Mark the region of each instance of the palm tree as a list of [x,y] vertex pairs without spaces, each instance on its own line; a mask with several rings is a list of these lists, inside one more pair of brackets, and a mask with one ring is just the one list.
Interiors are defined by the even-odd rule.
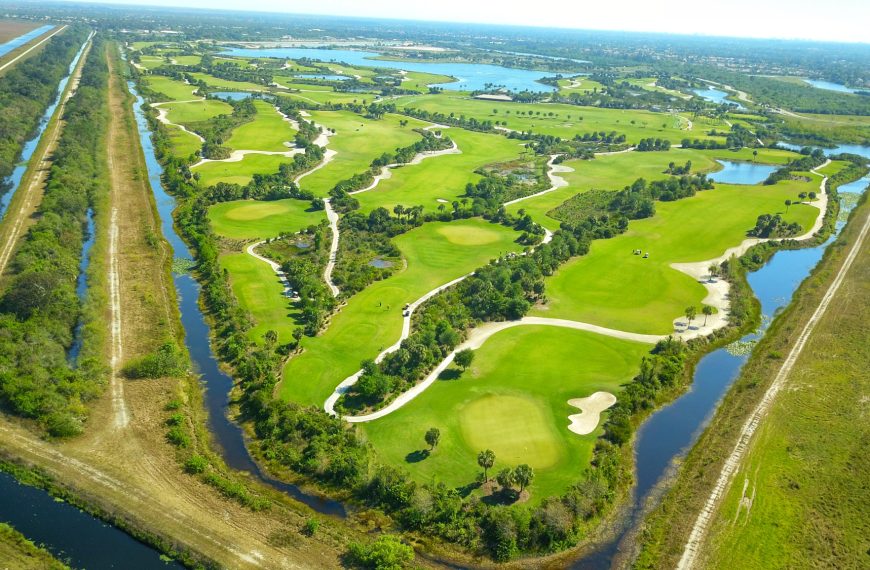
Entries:
[[714,311],[713,307],[708,305],[704,305],[702,309],[702,313],[703,313],[705,317],[704,320],[704,326],[706,326],[707,318],[714,313]]
[[687,306],[684,313],[688,321],[687,326],[687,328],[694,318],[695,318],[696,314],[696,310],[695,306]]
[[514,480],[520,487],[520,493],[522,493],[525,488],[530,485],[534,477],[534,471],[528,464],[521,464],[514,471]]
[[488,469],[493,467],[495,460],[495,453],[491,450],[487,449],[487,450],[479,452],[477,459],[478,464],[484,471],[485,482],[488,482]]

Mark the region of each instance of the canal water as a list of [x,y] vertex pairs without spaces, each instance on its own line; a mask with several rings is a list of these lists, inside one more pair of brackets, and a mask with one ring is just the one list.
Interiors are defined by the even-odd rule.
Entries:
[[[93,210],[89,209],[87,215],[85,238],[82,248],[79,267],[79,274],[77,279],[76,294],[80,304],[84,301],[87,291],[87,271],[90,260],[90,253],[94,243],[95,235],[95,231],[93,217]],[[81,350],[83,338],[83,319],[81,315],[74,331],[74,339],[67,355],[68,359],[72,364],[76,361]]]
[[2,219],[14,194],[21,182],[22,178],[51,117],[54,113],[60,101],[60,96],[64,91],[71,75],[81,57],[87,42],[85,42],[73,59],[66,74],[59,83],[54,102],[48,106],[40,119],[36,133],[33,138],[26,142],[22,149],[20,161],[11,174],[0,182],[0,219]]
[[[642,520],[644,514],[659,500],[662,489],[660,485],[673,470],[675,460],[682,458],[695,443],[712,417],[718,405],[738,376],[749,355],[749,348],[760,339],[773,317],[790,302],[794,292],[821,259],[826,249],[834,240],[833,236],[823,244],[810,248],[778,251],[763,267],[747,276],[749,284],[761,304],[762,324],[758,330],[745,336],[731,345],[711,352],[700,360],[695,370],[690,390],[668,405],[656,411],[646,420],[638,431],[636,443],[636,486],[633,491],[630,513],[615,539],[572,564],[573,569],[609,569],[617,556],[624,551],[630,551],[631,533]],[[857,181],[838,187],[839,194],[862,194],[870,184],[870,175]],[[844,222],[840,220],[836,227],[836,235],[842,229]],[[845,203],[855,201],[844,201],[843,211],[851,209]]]
[[43,25],[9,41],[1,45],[0,46],[0,57],[4,56],[18,48],[26,44],[53,29],[56,26],[50,25]]
[[253,58],[260,57],[284,58],[296,60],[306,58],[326,62],[343,62],[354,66],[375,67],[444,75],[456,78],[454,82],[434,84],[445,89],[467,91],[482,90],[495,85],[515,92],[528,91],[538,92],[555,90],[554,87],[540,83],[540,79],[555,72],[534,71],[484,64],[394,61],[374,59],[381,55],[371,52],[341,49],[303,48],[275,48],[263,49],[241,48],[230,48],[221,53],[225,55]]

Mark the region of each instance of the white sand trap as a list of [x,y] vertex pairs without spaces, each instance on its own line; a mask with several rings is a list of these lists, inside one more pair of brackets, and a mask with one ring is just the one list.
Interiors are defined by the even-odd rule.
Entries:
[[570,424],[567,428],[574,433],[581,435],[586,435],[591,433],[598,427],[601,412],[613,406],[617,401],[616,397],[612,393],[600,391],[584,398],[577,398],[569,400],[568,404],[581,410],[581,413],[577,414],[569,415]]

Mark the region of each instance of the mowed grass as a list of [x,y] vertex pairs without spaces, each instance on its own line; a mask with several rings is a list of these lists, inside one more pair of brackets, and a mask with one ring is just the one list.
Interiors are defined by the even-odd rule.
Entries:
[[[665,171],[670,161],[682,167],[687,161],[692,161],[692,173],[707,173],[721,169],[716,159],[739,161],[751,161],[754,157],[748,149],[735,152],[730,150],[705,150],[673,148],[665,152],[634,152],[598,157],[593,160],[567,160],[562,165],[574,168],[573,172],[559,174],[569,185],[539,197],[528,199],[508,207],[508,211],[514,213],[522,209],[532,216],[537,222],[554,231],[559,228],[560,222],[547,213],[576,194],[592,189],[607,190],[620,190],[641,177],[649,181],[670,177]],[[756,162],[767,164],[782,164],[799,155],[788,151],[760,149]]]
[[[361,425],[380,458],[386,462],[407,469],[415,480],[422,482],[443,482],[452,488],[471,484],[480,470],[476,462],[478,451],[491,448],[496,454],[496,465],[490,472],[491,478],[499,469],[525,463],[534,467],[536,476],[531,489],[534,501],[562,492],[580,479],[591,458],[595,442],[602,432],[600,425],[592,434],[581,436],[568,431],[568,416],[580,411],[566,403],[572,398],[585,397],[600,390],[617,394],[636,372],[642,356],[652,349],[650,345],[619,340],[588,332],[545,326],[528,326],[505,330],[493,336],[477,351],[472,368],[457,379],[440,380],[407,405],[386,417]],[[422,435],[432,426],[441,431],[440,444],[430,456],[416,462],[414,452],[427,448]]]
[[[368,119],[349,111],[313,111],[311,119],[316,123],[335,130],[336,134],[330,137],[328,147],[337,153],[331,162],[324,167],[303,178],[300,182],[301,188],[308,190],[319,196],[325,196],[337,183],[367,170],[373,160],[386,152],[393,152],[396,148],[409,145],[421,139],[421,135],[412,129],[424,127],[429,124],[410,118],[406,119],[397,115],[385,115],[382,119],[376,120]],[[400,125],[400,120],[407,120],[408,124],[404,127]]]
[[250,82],[228,80],[220,78],[201,72],[195,72],[190,74],[195,80],[205,82],[208,86],[222,89],[244,91],[269,91],[265,85],[261,85]]
[[[611,239],[594,241],[589,254],[569,261],[545,282],[549,303],[532,311],[536,315],[576,320],[627,331],[652,334],[667,334],[673,331],[672,321],[681,315],[687,305],[699,307],[706,293],[702,285],[684,274],[669,267],[669,263],[702,261],[721,255],[726,249],[742,242],[760,214],[780,213],[787,221],[800,223],[805,230],[810,228],[819,213],[818,207],[802,204],[793,205],[786,214],[784,199],[796,199],[798,192],[818,190],[820,177],[814,176],[811,182],[785,181],[773,186],[741,186],[720,184],[713,190],[699,192],[696,196],[673,202],[657,202],[655,217],[630,222],[628,232]],[[650,253],[649,260],[632,254],[636,248]]]
[[310,211],[310,202],[291,199],[272,201],[239,200],[214,204],[209,209],[208,216],[214,232],[222,236],[233,239],[265,239],[275,237],[285,232],[295,233],[326,218],[324,210]]
[[281,94],[285,96],[302,101],[319,105],[330,104],[330,103],[339,104],[371,102],[376,96],[375,94],[361,93],[353,93],[337,92],[328,87],[327,90],[321,90],[321,86],[314,85],[308,86],[292,86],[280,83],[288,87],[301,87],[303,91],[299,93],[293,92]]
[[173,152],[176,156],[187,157],[200,150],[202,145],[199,139],[195,136],[182,130],[176,126],[170,125],[165,125],[173,148]]
[[332,319],[327,329],[319,337],[307,338],[302,340],[303,353],[292,358],[285,367],[278,393],[282,399],[320,407],[340,382],[357,371],[364,359],[373,358],[384,348],[393,344],[400,337],[403,306],[435,288],[476,269],[503,252],[521,250],[520,246],[514,242],[519,235],[513,230],[478,219],[472,219],[450,223],[429,223],[397,237],[394,241],[405,257],[408,265],[389,278],[376,282],[351,298]]
[[[482,121],[487,120],[507,123],[506,127],[511,129],[570,138],[577,134],[600,131],[624,133],[630,143],[635,143],[644,138],[654,137],[665,138],[676,144],[684,137],[704,139],[715,138],[707,135],[705,130],[697,126],[692,130],[684,130],[685,122],[674,115],[640,110],[625,110],[543,103],[527,104],[476,100],[466,97],[443,93],[436,95],[407,96],[398,98],[394,101],[398,108],[409,107],[458,116],[474,117]],[[536,113],[530,117],[529,112]]]
[[[796,363],[783,390],[779,390],[710,526],[705,549],[707,568],[866,568],[870,549],[870,485],[870,463],[867,452],[870,424],[867,420],[870,350],[867,340],[868,298],[870,291],[870,250],[863,248]],[[745,497],[753,499],[751,505],[741,504],[746,483]]]
[[244,124],[234,129],[230,138],[224,144],[233,150],[287,151],[288,147],[285,142],[292,143],[296,134],[296,130],[292,128],[291,124],[282,117],[275,107],[265,101],[254,100],[254,105],[257,111],[253,121]]
[[182,102],[166,103],[160,107],[168,110],[167,117],[172,123],[186,124],[209,120],[222,114],[232,114],[232,107],[228,104],[222,101],[214,100],[201,100],[203,101]]
[[222,162],[218,161],[201,164],[192,169],[195,174],[199,174],[201,183],[206,186],[211,186],[219,182],[233,183],[243,185],[251,181],[254,174],[272,174],[278,172],[280,164],[292,161],[292,159],[281,155],[248,154],[241,161],[233,162]]
[[231,288],[241,307],[251,314],[255,324],[248,332],[249,338],[262,343],[264,333],[269,330],[275,330],[278,334],[280,344],[292,341],[292,332],[297,326],[293,317],[297,310],[287,297],[283,296],[283,286],[275,273],[268,264],[245,253],[223,254],[219,259],[220,266],[228,272]]
[[845,168],[846,168],[852,164],[846,161],[834,160],[829,164],[822,168],[817,169],[817,171],[826,176],[830,177],[836,174]]
[[375,189],[355,196],[359,201],[363,212],[382,206],[392,210],[397,203],[406,206],[423,205],[426,211],[436,211],[439,205],[439,199],[448,201],[445,207],[452,210],[451,202],[465,194],[466,183],[476,183],[482,177],[474,171],[491,163],[516,159],[523,149],[518,142],[499,135],[483,133],[451,128],[442,132],[452,138],[462,152],[427,158],[418,164],[392,169],[390,178],[381,181]]
[[150,75],[145,78],[145,82],[148,88],[161,94],[165,95],[168,100],[176,101],[197,99],[198,97],[193,94],[197,87],[164,76],[156,75]]

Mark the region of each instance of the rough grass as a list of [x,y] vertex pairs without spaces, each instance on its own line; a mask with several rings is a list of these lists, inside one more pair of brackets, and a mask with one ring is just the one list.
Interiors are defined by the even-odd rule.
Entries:
[[216,234],[233,239],[265,239],[275,237],[284,232],[293,233],[326,219],[324,210],[310,211],[310,202],[291,199],[274,201],[239,200],[215,204],[209,208],[208,217]]
[[201,183],[207,187],[220,182],[233,183],[244,185],[251,181],[254,174],[272,174],[278,172],[280,164],[292,161],[292,159],[281,155],[248,154],[239,162],[222,162],[218,161],[205,163],[193,169],[194,174],[199,174]]
[[[493,336],[478,350],[472,368],[457,378],[455,373],[433,385],[415,400],[386,417],[362,426],[381,459],[409,470],[413,478],[422,482],[441,481],[454,488],[473,483],[480,470],[476,462],[477,452],[489,448],[496,452],[496,464],[490,476],[503,467],[527,463],[535,469],[536,477],[532,487],[533,500],[560,493],[579,480],[589,463],[595,442],[601,433],[600,427],[591,434],[580,436],[568,430],[568,416],[579,411],[566,403],[569,399],[588,396],[596,391],[605,390],[615,394],[636,372],[641,358],[651,346],[616,339],[582,331],[549,327],[528,326],[505,330]],[[421,460],[418,452],[427,448],[422,435],[432,426],[441,430],[441,443],[431,455]]]
[[[798,222],[805,228],[810,228],[819,211],[816,207],[802,204],[792,206],[786,215],[784,204],[786,198],[795,199],[800,191],[818,190],[819,177],[810,182],[787,181],[774,186],[751,186],[719,185],[713,190],[699,192],[696,196],[673,202],[657,202],[655,217],[630,222],[628,232],[612,239],[595,241],[589,254],[570,261],[546,281],[549,304],[534,310],[534,314],[582,321],[627,331],[654,334],[667,334],[673,331],[672,322],[689,304],[698,307],[706,294],[703,286],[691,278],[669,267],[669,263],[700,261],[721,255],[726,249],[742,242],[760,214],[782,213],[786,220]],[[651,253],[648,260],[631,253],[636,249]]]
[[[325,196],[336,184],[368,169],[371,162],[385,152],[392,152],[398,147],[406,146],[421,139],[421,135],[412,129],[427,126],[428,123],[409,118],[405,119],[397,115],[388,115],[378,120],[367,119],[349,111],[312,111],[312,120],[321,125],[336,130],[336,135],[330,137],[328,148],[335,150],[337,154],[329,164],[302,179],[299,184],[303,189],[311,191],[320,196]],[[399,125],[400,120],[408,120],[408,124],[403,127]]]
[[297,131],[293,129],[290,123],[284,119],[272,105],[264,101],[254,99],[254,105],[257,111],[253,120],[234,129],[230,138],[226,141],[225,146],[235,150],[286,151],[292,144]]
[[[521,248],[513,242],[519,235],[513,230],[477,219],[450,223],[428,223],[394,239],[407,261],[407,267],[385,280],[376,282],[351,298],[332,319],[328,327],[320,336],[302,340],[304,352],[290,360],[285,368],[278,394],[284,399],[306,404],[321,406],[337,384],[358,370],[363,359],[375,357],[379,351],[394,343],[400,336],[402,306],[417,299],[430,290],[465,274],[486,263],[501,252],[516,251]],[[453,228],[446,237],[441,231],[448,225]],[[476,240],[480,245],[462,245],[470,239]]]

